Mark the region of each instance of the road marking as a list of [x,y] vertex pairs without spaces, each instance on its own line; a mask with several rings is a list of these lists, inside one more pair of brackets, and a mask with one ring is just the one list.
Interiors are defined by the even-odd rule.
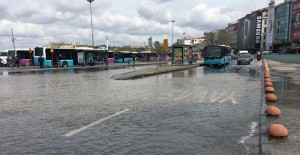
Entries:
[[205,97],[206,97],[208,93],[209,92],[205,91],[201,94],[201,97],[199,94],[200,100],[199,98],[199,102],[203,102]]
[[222,99],[224,100],[219,101],[219,103],[222,103],[228,100],[231,100],[233,104],[237,104],[237,103],[234,98],[235,92],[232,92],[231,95],[226,98]]
[[225,92],[221,92],[223,93],[219,94],[219,97],[218,95],[217,97],[218,93],[214,91],[211,97],[210,96],[210,101],[211,103],[216,102],[222,98],[222,96],[226,95],[225,94]]
[[68,137],[72,136],[89,128],[99,124],[105,121],[121,114],[129,110],[128,108],[125,109],[121,111],[117,112],[116,113],[101,119],[96,121],[92,123],[87,125],[80,128],[67,133],[64,135],[62,136]]

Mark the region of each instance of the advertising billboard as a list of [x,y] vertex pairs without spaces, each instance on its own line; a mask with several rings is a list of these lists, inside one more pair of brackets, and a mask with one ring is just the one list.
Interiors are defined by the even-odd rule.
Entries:
[[273,1],[274,2],[270,2],[268,10],[268,14],[267,29],[266,44],[267,49],[272,46],[273,39],[273,35],[274,21],[274,13],[275,9],[274,8],[275,2]]
[[173,53],[172,52],[173,56],[172,63],[177,64],[182,64],[183,62],[183,48],[181,47],[173,47],[172,51]]
[[246,16],[238,21],[237,43],[237,48],[241,50],[242,49],[250,49],[248,50],[255,49],[259,49],[260,47],[261,40],[262,20],[262,12],[260,11],[258,11],[251,14],[246,15]]
[[291,28],[290,41],[300,41],[300,1],[296,1],[292,3],[292,17]]

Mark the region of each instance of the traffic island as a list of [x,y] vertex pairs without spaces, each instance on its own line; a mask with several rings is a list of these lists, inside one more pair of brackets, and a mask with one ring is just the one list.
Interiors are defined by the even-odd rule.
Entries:
[[112,78],[116,80],[126,80],[142,78],[155,75],[167,73],[183,70],[199,67],[201,65],[199,64],[195,64],[193,65],[175,66],[167,66],[156,68],[151,68],[135,71],[122,74],[115,75],[110,78]]

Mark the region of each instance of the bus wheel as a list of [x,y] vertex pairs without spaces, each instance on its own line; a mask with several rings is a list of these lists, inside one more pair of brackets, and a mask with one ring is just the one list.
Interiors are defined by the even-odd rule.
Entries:
[[68,66],[67,62],[64,61],[62,65],[64,67],[68,67]]

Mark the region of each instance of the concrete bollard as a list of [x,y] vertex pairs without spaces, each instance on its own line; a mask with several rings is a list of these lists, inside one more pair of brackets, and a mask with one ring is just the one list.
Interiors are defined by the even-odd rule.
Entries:
[[265,74],[264,77],[266,78],[270,78],[270,74]]
[[263,81],[267,82],[271,82],[273,81],[269,78],[265,78],[265,80]]
[[284,126],[280,124],[271,124],[273,125],[269,126],[267,130],[270,136],[277,137],[287,137],[288,135],[288,129]]
[[272,82],[265,82],[265,87],[272,87],[273,86]]
[[269,116],[279,116],[281,113],[281,111],[278,107],[274,106],[268,106],[265,111],[265,113]]
[[274,93],[275,92],[274,88],[269,86],[270,87],[266,87],[265,90],[266,93]]
[[267,99],[265,100],[272,102],[276,102],[277,100],[277,96],[274,94],[267,94],[265,98]]

